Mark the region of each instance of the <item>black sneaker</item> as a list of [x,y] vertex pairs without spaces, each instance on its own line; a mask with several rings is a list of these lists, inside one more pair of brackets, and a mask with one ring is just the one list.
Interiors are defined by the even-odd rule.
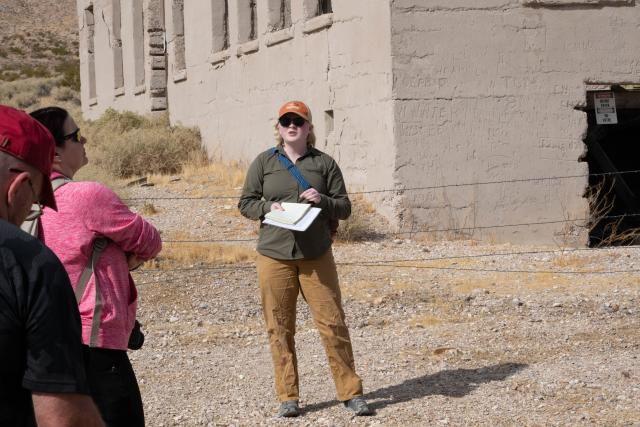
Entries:
[[294,400],[288,400],[290,401],[285,401],[281,403],[277,416],[280,417],[296,417],[300,415],[300,410],[298,405],[298,401]]
[[343,402],[346,409],[352,412],[357,416],[366,416],[373,415],[374,411],[369,408],[364,398],[360,396],[358,396]]

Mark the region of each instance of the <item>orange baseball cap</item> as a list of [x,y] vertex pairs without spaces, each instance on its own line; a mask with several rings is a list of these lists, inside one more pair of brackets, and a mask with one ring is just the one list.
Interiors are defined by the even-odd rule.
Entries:
[[278,118],[279,118],[288,113],[293,113],[303,118],[311,123],[311,113],[309,107],[304,103],[300,101],[289,101],[282,105],[279,110],[278,114]]

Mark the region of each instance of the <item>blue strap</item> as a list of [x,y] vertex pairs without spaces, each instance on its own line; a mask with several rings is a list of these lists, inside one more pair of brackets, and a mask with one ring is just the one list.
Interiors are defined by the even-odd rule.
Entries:
[[272,153],[277,155],[279,160],[286,168],[289,172],[296,180],[304,190],[306,190],[312,187],[306,180],[302,175],[298,168],[285,156],[279,152],[275,147],[271,149]]

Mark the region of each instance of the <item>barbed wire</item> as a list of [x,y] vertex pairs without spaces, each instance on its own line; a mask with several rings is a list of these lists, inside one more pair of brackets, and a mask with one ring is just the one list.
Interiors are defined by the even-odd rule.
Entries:
[[[496,269],[465,267],[441,266],[407,265],[387,264],[370,264],[349,264],[349,266],[373,267],[378,268],[383,267],[400,269],[417,269],[438,270],[460,272],[491,273],[535,274],[560,275],[578,275],[582,276],[591,275],[612,275],[619,274],[640,273],[640,269],[631,269],[596,271],[570,270],[537,270],[515,269]],[[218,269],[210,268],[195,268],[189,271],[191,273],[197,272],[200,274],[191,275],[189,278],[204,276],[213,272],[221,273],[228,272],[236,272],[240,270],[255,270],[255,267],[241,269],[233,268],[222,268]],[[171,279],[164,277],[165,278],[151,281],[138,282],[137,286],[161,283],[165,283]],[[162,270],[163,273],[171,273],[178,270]],[[338,262],[337,265],[342,265]],[[181,278],[186,278],[182,275]]]
[[[384,237],[404,235],[449,232],[460,232],[472,230],[489,229],[528,226],[553,224],[575,222],[583,222],[588,223],[593,220],[586,218],[578,219],[564,219],[544,221],[509,224],[501,224],[481,226],[475,226],[435,229],[430,228],[402,231],[375,233],[375,237]],[[239,239],[196,239],[174,240],[163,240],[163,243],[173,244],[178,243],[222,243],[245,242],[252,242],[257,240],[257,237],[253,238]],[[609,215],[600,217],[599,220],[608,219],[619,219],[640,217],[640,213],[634,214]]]
[[[584,222],[585,226],[593,220],[585,217],[580,219],[570,219],[554,220],[534,222],[510,224],[500,224],[484,226],[473,226],[452,228],[436,229],[422,229],[405,231],[401,231],[389,234],[403,235],[408,234],[418,234],[442,232],[457,232],[482,229],[490,229],[514,227],[542,225],[573,222]],[[598,221],[605,219],[621,219],[629,217],[640,217],[640,214],[624,214],[622,215],[609,215],[598,218]]]
[[140,269],[131,272],[135,274],[152,273],[180,272],[191,271],[219,271],[228,270],[232,271],[239,270],[253,269],[256,267],[252,265],[223,265],[225,266],[209,267],[202,266],[194,267],[184,267],[164,269],[163,268],[147,269]]
[[[533,182],[540,181],[564,179],[571,179],[604,176],[631,174],[640,173],[640,170],[628,170],[624,171],[595,173],[575,175],[544,177],[528,178],[488,181],[482,181],[470,183],[447,184],[415,187],[359,191],[348,192],[349,195],[372,194],[378,193],[395,192],[399,193],[413,191],[440,189],[454,187],[461,187],[481,185],[487,185],[511,183]],[[147,197],[133,197],[121,199],[125,201],[162,200],[213,200],[238,199],[240,194],[234,195],[208,196],[177,196],[171,197],[167,196]],[[205,182],[216,182],[212,180]]]
[[[483,254],[457,255],[433,257],[396,259],[365,261],[336,262],[336,266],[357,267],[381,267],[427,269],[466,272],[478,272],[534,274],[577,275],[604,275],[634,273],[640,273],[640,269],[628,269],[597,271],[571,270],[545,270],[523,269],[508,269],[442,266],[408,265],[399,263],[440,261],[447,260],[474,259],[506,256],[548,254],[563,254],[579,252],[593,252],[612,251],[619,248],[566,248],[566,249],[502,252]],[[134,274],[171,273],[199,272],[204,274],[215,272],[235,272],[245,270],[255,270],[255,265],[243,265],[207,267],[202,266],[194,267],[163,269],[148,269],[135,271]],[[139,285],[166,282],[167,278],[149,282],[140,282]],[[625,248],[639,249],[638,246]]]
[[257,236],[253,238],[241,239],[221,239],[199,240],[194,239],[192,240],[187,239],[185,240],[163,240],[162,243],[220,243],[225,243],[250,242],[254,242],[257,240]]
[[[640,273],[640,269],[612,270],[600,271],[564,270],[504,269],[449,266],[406,265],[401,263],[422,262],[524,255],[580,252],[585,251],[599,251],[619,248],[570,248],[553,250],[504,252],[483,254],[441,256],[435,257],[364,261],[336,262],[337,266],[352,266],[427,269],[464,272],[495,273],[545,274],[568,275],[596,275],[609,274]],[[351,195],[391,192],[403,193],[402,192],[482,185],[543,181],[548,180],[567,179],[640,173],[640,169],[626,171],[598,173],[590,174],[502,180],[403,188],[350,192]],[[594,220],[589,218],[571,219],[563,219],[511,224],[477,225],[465,227],[457,227],[437,229],[422,229],[382,233],[375,233],[375,237],[410,235],[426,233],[459,232],[488,229],[582,222],[586,224]],[[214,273],[236,272],[246,270],[256,270],[254,265],[226,265],[225,266],[207,267],[202,266],[166,269],[145,269],[134,272],[135,275],[157,273],[166,274],[179,273],[199,276]],[[237,199],[240,195],[222,196],[142,197],[122,199],[127,201],[142,200],[206,200]],[[222,243],[255,242],[257,238],[236,239],[202,239],[166,240],[162,243]],[[640,214],[607,215],[597,219],[619,219],[635,217],[640,217]],[[167,277],[154,281],[141,282],[139,285],[158,283],[166,283]],[[637,245],[630,247],[636,249]]]
[[[611,251],[625,249],[640,249],[640,246],[625,246],[624,248],[616,247],[590,248],[569,248],[504,252],[485,253],[481,254],[451,255],[432,257],[414,258],[392,259],[388,259],[369,261],[361,261],[337,262],[336,265],[356,265],[360,266],[370,264],[386,263],[405,262],[419,261],[423,262],[428,261],[454,260],[459,259],[484,258],[504,256],[552,254],[563,254],[579,252],[598,252]],[[235,265],[232,267],[226,265],[215,267],[189,267],[169,269],[144,269],[134,271],[137,273],[155,273],[169,271],[189,271],[195,268],[203,270],[245,269],[255,268],[253,265]]]

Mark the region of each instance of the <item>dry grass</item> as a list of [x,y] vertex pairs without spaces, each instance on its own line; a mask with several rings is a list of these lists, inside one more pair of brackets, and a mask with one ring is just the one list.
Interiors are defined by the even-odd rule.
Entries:
[[601,234],[602,238],[596,243],[595,247],[601,247],[637,244],[640,240],[640,227],[630,228],[624,225],[624,217],[613,221],[607,220],[606,216],[610,215],[615,205],[616,196],[614,191],[616,178],[608,180],[603,180],[597,184],[589,187],[586,192],[585,196],[588,200],[589,205],[590,217],[587,225],[591,236],[601,226],[602,230],[597,234]]
[[[240,162],[231,162],[213,161],[204,163],[188,163],[184,166],[180,175],[180,179],[185,182],[195,184],[208,184],[228,190],[239,190],[243,184],[246,172],[246,168]],[[160,174],[150,174],[148,177],[149,181],[159,185],[167,185],[176,177]]]
[[221,161],[215,161],[207,162],[198,161],[194,162],[187,162],[184,166],[180,175],[153,174],[147,175],[148,181],[158,186],[170,189],[184,194],[193,197],[230,196],[229,200],[223,200],[224,206],[230,207],[228,215],[235,216],[240,215],[235,206],[241,190],[246,172],[244,165],[238,162],[225,163]]
[[409,326],[416,328],[425,328],[438,325],[444,321],[434,316],[430,315],[419,315],[409,319]]
[[598,265],[598,261],[597,257],[593,256],[584,256],[572,254],[560,254],[552,259],[551,264],[556,267],[565,268],[571,268],[575,270],[580,269],[584,269],[591,265]]
[[[233,245],[203,242],[203,243],[176,242],[174,243],[169,242],[164,244],[161,254],[154,260],[146,264],[144,268],[156,268],[168,270],[178,267],[194,267],[199,265],[212,266],[226,266],[235,264],[255,261],[256,253],[254,249],[237,245]],[[184,233],[176,233],[165,239],[168,240],[189,240],[194,238]]]
[[384,224],[384,220],[377,214],[374,206],[361,195],[357,194],[351,198],[352,206],[351,216],[346,220],[340,221],[337,236],[338,242],[349,242],[365,240],[376,236],[376,235],[382,227],[376,227],[375,224]]
[[147,216],[155,215],[155,214],[159,213],[159,210],[153,205],[154,204],[149,202],[145,202],[141,208],[140,211],[141,214]]

